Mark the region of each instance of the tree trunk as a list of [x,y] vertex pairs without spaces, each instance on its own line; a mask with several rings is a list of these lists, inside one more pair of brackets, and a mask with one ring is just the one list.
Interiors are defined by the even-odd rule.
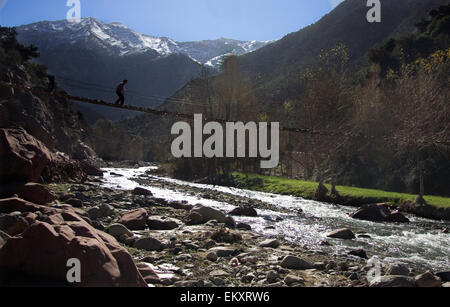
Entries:
[[421,165],[419,167],[419,174],[420,188],[419,195],[416,200],[416,203],[421,205],[425,205],[426,203],[425,198],[424,200],[425,191],[424,182],[424,178],[423,169]]
[[340,196],[339,193],[336,188],[336,177],[333,173],[331,180],[331,193],[330,195],[335,197],[339,197]]

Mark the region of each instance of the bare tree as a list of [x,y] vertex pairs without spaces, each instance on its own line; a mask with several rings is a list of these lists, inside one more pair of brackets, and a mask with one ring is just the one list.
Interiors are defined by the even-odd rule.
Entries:
[[450,63],[449,56],[450,51],[439,51],[426,59],[422,59],[410,65],[404,65],[400,73],[391,77],[397,82],[392,92],[393,112],[397,125],[392,134],[392,140],[397,148],[409,152],[419,179],[419,194],[416,201],[419,204],[426,204],[424,197],[425,193],[424,172],[426,159],[425,154],[427,150],[436,150],[448,153],[450,142],[450,109],[449,82]]

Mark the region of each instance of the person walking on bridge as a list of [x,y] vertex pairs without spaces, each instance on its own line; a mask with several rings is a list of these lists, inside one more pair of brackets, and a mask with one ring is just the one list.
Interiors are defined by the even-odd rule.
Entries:
[[115,103],[117,105],[123,106],[125,102],[125,95],[124,97],[125,90],[125,86],[128,82],[128,80],[125,80],[119,84],[116,89],[116,94],[117,94],[119,98]]

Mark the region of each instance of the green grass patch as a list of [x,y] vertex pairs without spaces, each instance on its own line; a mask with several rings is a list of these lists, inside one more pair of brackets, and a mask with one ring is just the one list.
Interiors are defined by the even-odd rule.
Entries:
[[[317,182],[306,181],[269,176],[256,175],[252,174],[246,176],[241,173],[234,173],[233,175],[236,182],[239,187],[252,190],[284,195],[291,195],[308,199],[314,199],[315,192],[318,185]],[[337,190],[342,197],[348,200],[355,205],[360,204],[360,205],[372,203],[384,202],[388,202],[394,205],[398,205],[405,202],[410,201],[414,202],[418,195],[416,195],[378,190],[344,186],[337,186]],[[426,196],[425,199],[429,204],[439,208],[450,208],[450,198],[435,196]],[[328,189],[332,189],[330,185],[326,185]]]

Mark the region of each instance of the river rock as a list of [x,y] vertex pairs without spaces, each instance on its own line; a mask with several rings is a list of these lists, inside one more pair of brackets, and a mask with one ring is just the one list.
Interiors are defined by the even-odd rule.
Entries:
[[122,224],[131,230],[144,230],[146,227],[147,222],[149,217],[148,213],[145,209],[141,208],[134,210],[127,213],[123,215],[121,219],[117,222],[121,224]]
[[[34,283],[40,285],[47,284],[65,286],[69,285],[66,278],[67,270],[67,262],[69,258],[77,258],[82,263],[81,282],[76,286],[147,286],[137,269],[131,256],[118,243],[112,236],[97,230],[87,223],[85,213],[69,206],[48,207],[30,203],[20,199],[14,198],[0,201],[0,212],[18,211],[27,218],[29,225],[23,233],[8,240],[0,251],[0,269],[4,275],[3,282],[9,282],[22,281],[27,284]],[[33,217],[39,216],[33,212],[39,212],[40,221]],[[76,212],[84,213],[84,217],[80,215]],[[34,277],[32,281],[28,280],[30,276]]]
[[205,242],[204,247],[204,248],[208,249],[213,247],[217,245],[217,243],[213,240],[209,240]]
[[91,219],[95,220],[100,218],[101,216],[100,212],[100,208],[98,206],[94,206],[86,210],[86,211]]
[[102,204],[98,206],[100,211],[100,214],[101,218],[113,216],[115,215],[115,211],[113,206],[106,204]]
[[250,231],[252,229],[250,225],[245,223],[240,222],[240,224],[239,222],[236,226],[236,228],[242,230],[246,230]]
[[228,228],[233,229],[237,228],[236,227],[236,223],[233,217],[229,216],[226,216],[225,220],[225,224]]
[[153,196],[153,193],[149,190],[144,188],[138,187],[136,188],[132,191],[133,196],[134,195],[145,196]]
[[187,223],[189,225],[199,225],[203,223],[203,216],[200,214],[196,212],[190,212]]
[[426,273],[419,275],[415,277],[415,283],[417,287],[441,287],[442,285],[442,281],[439,277],[434,275],[430,272],[426,272]]
[[154,238],[150,237],[145,237],[147,238],[141,238],[136,241],[134,245],[135,248],[144,250],[149,251],[160,251],[164,250],[166,246],[160,241]]
[[254,274],[252,273],[248,273],[250,274],[244,275],[241,279],[241,281],[245,284],[249,284],[256,278]]
[[339,239],[350,240],[355,238],[355,236],[353,232],[350,229],[346,228],[342,228],[344,229],[339,229],[332,232],[327,235],[327,237]]
[[212,220],[216,220],[220,223],[226,223],[226,215],[222,212],[219,210],[208,207],[201,205],[197,205],[190,211],[192,212],[200,214],[202,217],[202,222],[206,223],[207,222]]
[[116,223],[118,224],[114,224],[109,227],[108,232],[111,235],[116,238],[119,238],[124,235],[128,237],[132,237],[134,234],[127,228],[124,225],[120,224]]
[[260,247],[273,248],[278,248],[280,244],[278,240],[276,239],[269,239],[264,241],[259,244]]
[[216,253],[218,257],[228,257],[233,256],[236,252],[236,250],[232,248],[226,247],[216,247],[209,249],[208,253],[209,252],[214,252]]
[[301,270],[306,270],[311,269],[314,267],[313,266],[310,262],[303,259],[295,256],[289,255],[284,258],[281,263],[281,267],[288,269]]
[[210,261],[215,262],[217,261],[218,257],[216,253],[217,252],[210,252],[206,255],[206,259]]
[[253,208],[249,206],[241,206],[234,209],[229,213],[230,215],[239,216],[253,217],[257,217],[258,215],[257,211]]
[[66,203],[76,208],[82,208],[84,204],[82,203],[84,202],[79,199],[75,198],[68,198],[68,199],[64,201]]
[[266,278],[267,282],[271,284],[274,283],[278,282],[280,278],[280,275],[276,272],[272,270],[267,273]]
[[378,204],[371,204],[363,206],[350,215],[351,218],[362,220],[377,222],[391,222],[404,223],[408,223],[409,221],[403,214],[398,211],[391,212],[389,208],[389,204],[383,203]]
[[242,235],[239,233],[225,229],[222,228],[213,233],[211,237],[214,241],[218,242],[229,243],[231,244],[242,240]]
[[183,210],[188,211],[192,210],[193,206],[189,204],[175,201],[176,202],[171,202],[166,205],[168,206],[175,209],[179,210]]
[[293,275],[289,275],[285,277],[284,281],[286,285],[291,286],[295,284],[299,284],[300,285],[304,283],[304,282],[303,278]]
[[380,276],[375,278],[370,282],[369,286],[372,287],[414,287],[415,285],[414,279],[409,277],[403,276],[393,276],[388,275],[384,276]]
[[364,249],[360,248],[361,249],[356,249],[349,252],[348,254],[351,255],[361,258],[366,259],[368,258],[367,254]]
[[386,272],[386,275],[409,276],[410,272],[410,270],[407,266],[402,264],[396,263],[397,264],[392,264],[388,265]]
[[390,215],[389,215],[387,220],[388,222],[399,223],[408,223],[411,221],[406,217],[403,214],[397,210],[393,211],[392,211]]
[[177,219],[158,216],[153,216],[148,218],[147,225],[150,230],[171,230],[177,228],[181,225],[181,221],[177,220]]

